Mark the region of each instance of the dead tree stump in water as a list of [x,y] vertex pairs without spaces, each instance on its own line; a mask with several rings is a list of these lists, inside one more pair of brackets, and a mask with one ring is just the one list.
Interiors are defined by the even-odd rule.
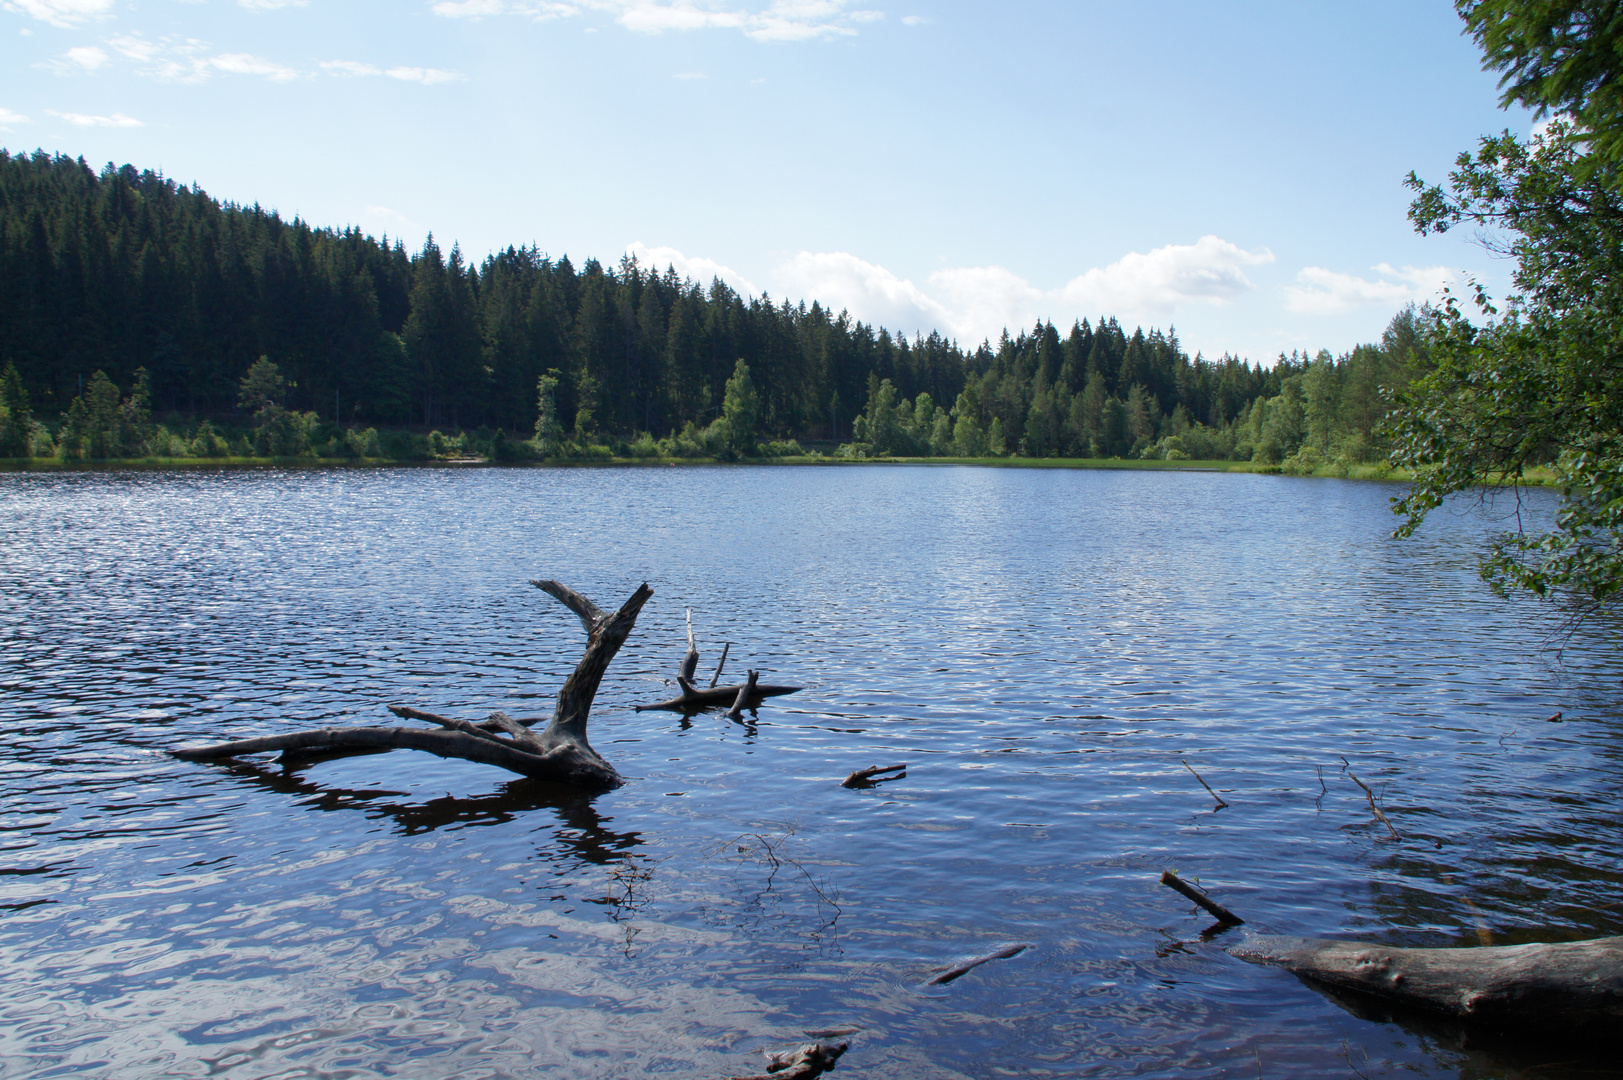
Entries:
[[541,733],[499,711],[481,724],[400,706],[389,707],[398,716],[440,725],[441,731],[395,727],[328,728],[170,751],[175,757],[192,761],[210,761],[266,752],[300,753],[359,752],[406,748],[498,767],[536,779],[587,787],[614,787],[623,782],[614,768],[591,747],[587,739],[587,724],[595,695],[608,666],[632,630],[642,608],[654,591],[644,582],[616,612],[606,614],[589,599],[555,580],[531,581],[579,616],[588,637],[584,655],[560,690],[552,720]]

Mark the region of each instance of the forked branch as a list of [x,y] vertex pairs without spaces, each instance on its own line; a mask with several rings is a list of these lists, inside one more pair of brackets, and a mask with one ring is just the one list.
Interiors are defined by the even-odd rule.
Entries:
[[313,753],[361,753],[400,748],[418,749],[440,756],[493,765],[533,778],[590,787],[616,786],[622,781],[616,770],[588,744],[587,725],[592,705],[608,665],[630,633],[643,606],[654,593],[644,582],[616,612],[608,615],[586,597],[554,580],[532,582],[578,615],[588,636],[584,655],[559,692],[552,721],[539,734],[532,729],[533,720],[516,720],[499,711],[478,723],[401,706],[389,707],[396,716],[439,725],[440,731],[398,727],[327,728],[171,751],[183,760],[208,761],[266,752],[282,752],[286,758]]

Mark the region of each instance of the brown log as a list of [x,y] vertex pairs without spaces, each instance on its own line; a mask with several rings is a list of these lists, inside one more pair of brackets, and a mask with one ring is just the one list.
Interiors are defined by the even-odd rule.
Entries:
[[728,1080],[810,1080],[833,1068],[838,1059],[849,1047],[849,1041],[806,1044],[792,1051],[768,1054],[768,1070],[764,1073],[733,1077]]
[[[682,696],[655,703],[635,706],[636,712],[662,710],[692,713],[708,708],[729,706],[735,701],[739,689],[746,684],[737,684],[701,689],[688,682],[682,686]],[[745,703],[747,708],[756,708],[765,698],[795,693],[804,688],[796,686],[757,683],[749,700]],[[679,685],[684,681],[679,679]]]
[[531,726],[535,721],[518,721],[499,711],[480,724],[401,706],[390,706],[395,715],[440,725],[446,731],[375,727],[329,728],[170,751],[183,760],[210,761],[250,754],[279,751],[294,755],[374,751],[407,748],[499,767],[533,778],[590,787],[616,786],[622,782],[616,770],[591,747],[585,734],[591,708],[605,671],[634,626],[641,609],[653,593],[644,582],[619,610],[609,615],[584,596],[553,580],[531,582],[564,604],[580,618],[588,638],[583,657],[560,690],[551,722],[538,734]]
[[1405,1006],[1498,1028],[1530,1032],[1575,1031],[1616,1032],[1623,1029],[1623,936],[1570,942],[1469,948],[1406,948],[1309,938],[1258,936],[1228,950],[1233,956],[1251,962],[1281,966],[1307,980],[1383,998]]
[[943,969],[937,969],[938,973],[926,981],[924,985],[942,985],[952,982],[973,969],[993,960],[1010,958],[1019,954],[1031,946],[1027,942],[1004,946],[987,954],[967,960]]

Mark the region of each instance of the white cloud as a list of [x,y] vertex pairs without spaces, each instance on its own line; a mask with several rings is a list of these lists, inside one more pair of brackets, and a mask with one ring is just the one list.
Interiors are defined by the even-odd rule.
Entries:
[[0,106],[0,129],[8,129],[13,125],[31,123],[30,117]]
[[3,7],[7,10],[26,15],[58,27],[69,28],[97,19],[107,17],[114,5],[114,0],[4,0]]
[[502,13],[504,6],[502,0],[442,0],[432,6],[432,11],[441,16],[453,18],[478,18]]
[[252,12],[261,12],[291,7],[302,7],[307,5],[307,0],[238,0],[238,5]]
[[720,278],[736,291],[745,295],[757,295],[761,292],[756,285],[731,268],[712,260],[700,257],[690,257],[672,247],[649,247],[638,240],[626,246],[627,253],[634,256],[643,268],[656,270],[662,273],[668,266],[673,267],[678,275],[706,286],[715,278]]
[[267,59],[244,53],[219,54],[207,60],[206,64],[216,70],[230,74],[263,76],[277,82],[290,81],[299,78],[299,72],[293,69]]
[[1453,270],[1440,266],[1420,268],[1405,266],[1399,270],[1384,262],[1372,268],[1381,276],[1372,280],[1319,267],[1306,267],[1297,274],[1298,284],[1285,287],[1287,309],[1300,313],[1322,315],[1341,313],[1357,307],[1372,305],[1394,308],[1410,303],[1422,303],[1435,299],[1457,276]]
[[819,301],[834,313],[848,309],[857,319],[909,332],[919,328],[948,328],[955,322],[954,314],[915,285],[883,267],[846,252],[812,253],[804,250],[774,270],[773,277],[785,295]]
[[382,69],[370,64],[360,62],[340,60],[336,61],[324,61],[319,64],[321,68],[335,75],[359,77],[366,76],[378,76],[383,74]]
[[387,77],[403,81],[416,82],[428,86],[463,80],[463,76],[458,73],[441,69],[399,66],[387,69],[383,72]]
[[464,76],[459,73],[440,69],[405,66],[398,66],[384,69],[368,63],[343,60],[321,61],[320,67],[330,74],[342,77],[371,77],[384,76],[402,81],[415,82],[428,86],[463,80]]
[[101,127],[132,128],[145,126],[142,122],[121,113],[114,113],[110,116],[95,115],[47,110],[51,115],[56,116],[76,126],[87,127]]
[[93,71],[107,64],[110,58],[104,50],[96,46],[79,46],[70,49],[60,58],[59,65],[71,68],[75,67],[82,70]]
[[[1105,267],[1089,269],[1057,289],[1042,289],[999,265],[936,270],[922,285],[848,252],[801,252],[772,269],[771,285],[781,298],[819,302],[835,313],[846,310],[856,319],[906,334],[937,330],[965,344],[997,339],[1005,329],[1018,333],[1041,319],[1067,323],[1075,318],[1118,317],[1128,324],[1163,324],[1188,306],[1225,306],[1256,290],[1242,268],[1274,261],[1268,249],[1250,251],[1212,235],[1188,245],[1168,245],[1143,253],[1131,253]],[[757,288],[740,274],[712,260],[689,257],[673,248],[651,248],[639,243],[627,248],[646,266],[674,265],[679,273],[704,283],[718,275],[745,294],[758,294]]]
[[135,33],[109,39],[107,43],[121,56],[138,65],[137,74],[167,82],[201,83],[220,73],[262,77],[277,82],[293,81],[303,76],[297,69],[272,60],[246,53],[225,53],[209,55],[210,45],[199,39],[166,37],[154,41]]
[[926,24],[929,20],[924,17],[916,15],[910,15],[902,17],[901,21],[904,25],[912,27]]
[[441,0],[431,6],[433,12],[444,17],[477,19],[509,13],[527,16],[538,21],[575,15],[581,10],[577,4],[560,2],[553,0],[475,0]]
[[436,14],[452,18],[481,18],[509,13],[527,16],[539,20],[572,16],[587,10],[606,14],[630,31],[647,34],[715,29],[737,30],[759,41],[794,41],[856,34],[855,25],[884,19],[884,12],[868,9],[846,11],[852,0],[774,0],[764,5],[746,0],[580,0],[570,3],[547,0],[440,0],[431,7]]
[[1061,292],[1074,306],[1087,309],[1150,315],[1169,315],[1178,308],[1191,303],[1222,304],[1231,302],[1255,287],[1241,268],[1275,261],[1268,249],[1251,252],[1213,235],[1206,235],[1192,245],[1167,245],[1145,253],[1130,253],[1108,267],[1092,269],[1067,283]]

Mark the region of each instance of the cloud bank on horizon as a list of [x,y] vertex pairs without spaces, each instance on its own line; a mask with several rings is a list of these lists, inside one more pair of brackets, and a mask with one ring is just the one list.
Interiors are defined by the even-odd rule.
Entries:
[[[671,269],[703,286],[718,278],[745,296],[775,295],[779,299],[817,301],[832,312],[848,311],[853,318],[911,336],[937,330],[969,347],[1049,321],[1065,326],[1077,319],[1116,318],[1125,325],[1166,326],[1191,307],[1226,307],[1259,290],[1244,268],[1272,264],[1276,256],[1266,248],[1251,251],[1210,234],[1191,244],[1170,244],[1144,252],[1131,252],[1107,266],[1088,269],[1056,289],[1043,289],[1001,266],[947,268],[931,273],[924,287],[849,252],[800,252],[771,269],[767,289],[719,261],[637,241],[625,249],[645,268]],[[1280,289],[1286,310],[1317,315],[1336,314],[1371,305],[1395,311],[1407,304],[1432,302],[1459,276],[1448,267],[1400,268],[1380,263],[1372,280],[1315,266],[1301,269],[1294,284]]]

